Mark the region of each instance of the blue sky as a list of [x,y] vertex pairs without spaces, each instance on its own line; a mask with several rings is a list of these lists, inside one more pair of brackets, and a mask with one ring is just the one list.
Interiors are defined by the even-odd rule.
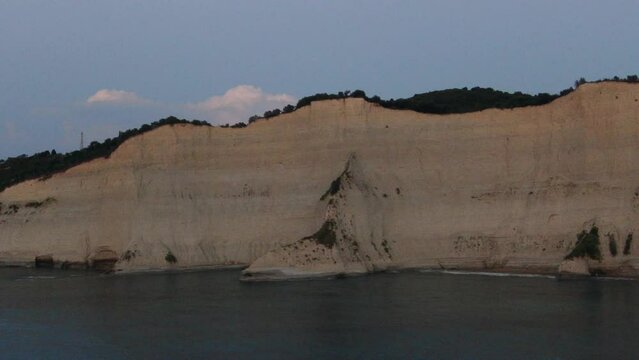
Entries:
[[331,1],[278,0],[246,1],[164,1],[158,0],[64,1],[0,0],[0,158],[50,149],[69,151],[78,147],[81,130],[88,141],[117,136],[117,132],[171,115],[220,123],[245,121],[248,116],[295,102],[297,98],[316,93],[359,88],[386,98],[406,97],[423,91],[466,86],[488,86],[507,91],[556,92],[569,86],[579,77],[590,79],[639,73],[639,20],[639,1],[552,0],[416,1]]

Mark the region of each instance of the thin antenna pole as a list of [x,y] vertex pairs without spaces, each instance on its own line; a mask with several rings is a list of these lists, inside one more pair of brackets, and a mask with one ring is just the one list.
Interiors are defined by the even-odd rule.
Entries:
[[82,150],[84,147],[84,136],[83,132],[81,132],[81,136],[80,149]]

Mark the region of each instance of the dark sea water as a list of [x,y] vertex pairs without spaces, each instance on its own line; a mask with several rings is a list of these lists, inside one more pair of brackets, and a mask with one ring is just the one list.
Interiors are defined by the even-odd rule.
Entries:
[[410,272],[333,280],[267,283],[240,283],[238,271],[218,271],[121,275],[95,275],[90,273],[33,269],[0,269],[0,359],[282,359],[639,359],[639,282],[619,280],[565,280]]

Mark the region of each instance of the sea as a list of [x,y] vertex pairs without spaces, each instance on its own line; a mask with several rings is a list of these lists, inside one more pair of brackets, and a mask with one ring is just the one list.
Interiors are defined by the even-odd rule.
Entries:
[[85,271],[15,268],[0,269],[0,359],[639,359],[639,282],[634,280],[597,278],[561,280],[553,277],[482,273],[414,271],[325,280],[248,283],[240,282],[240,270],[217,270],[190,272],[101,275]]

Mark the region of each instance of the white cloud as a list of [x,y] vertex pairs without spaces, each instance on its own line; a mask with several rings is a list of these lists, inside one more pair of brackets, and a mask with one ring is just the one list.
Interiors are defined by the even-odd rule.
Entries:
[[294,96],[282,93],[270,93],[252,85],[239,85],[228,90],[223,94],[209,97],[202,101],[172,103],[145,98],[131,91],[112,89],[101,89],[78,103],[32,109],[27,117],[31,121],[0,119],[0,157],[13,156],[22,152],[31,153],[47,148],[54,148],[60,151],[69,151],[79,148],[80,134],[84,133],[85,145],[93,141],[101,141],[108,137],[117,136],[117,131],[133,128],[172,115],[182,118],[205,120],[215,124],[246,122],[250,116],[277,108],[281,109],[288,104],[295,104],[297,100]]
[[110,105],[109,109],[125,106],[138,106],[142,110],[142,105],[148,111],[160,109],[166,111],[166,115],[175,115],[179,117],[192,118],[209,121],[216,124],[246,122],[249,117],[255,114],[261,115],[267,110],[282,108],[286,105],[296,103],[296,98],[290,95],[282,93],[278,94],[265,92],[258,87],[251,85],[238,85],[228,90],[222,95],[211,96],[203,101],[177,104],[163,103],[144,98],[131,91],[108,89],[101,89],[85,100],[85,105],[90,107],[102,104]]
[[246,121],[248,117],[254,114],[260,114],[267,110],[271,110],[275,108],[280,108],[288,104],[295,104],[296,98],[287,94],[273,94],[265,92],[261,89],[252,85],[240,85],[230,89],[220,96],[213,96],[201,102],[187,104],[186,109],[190,111],[195,112],[197,116],[202,116],[209,120],[218,123],[222,123],[226,122],[233,123],[242,121]]
[[223,96],[213,96],[204,101],[189,105],[187,106],[193,109],[203,111],[213,111],[225,109],[243,109],[263,99],[263,94],[260,88],[249,85],[240,85],[228,90]]
[[151,103],[151,101],[143,98],[132,92],[122,90],[108,89],[101,89],[87,99],[86,102],[87,105],[100,104],[107,104],[130,105],[142,105]]

